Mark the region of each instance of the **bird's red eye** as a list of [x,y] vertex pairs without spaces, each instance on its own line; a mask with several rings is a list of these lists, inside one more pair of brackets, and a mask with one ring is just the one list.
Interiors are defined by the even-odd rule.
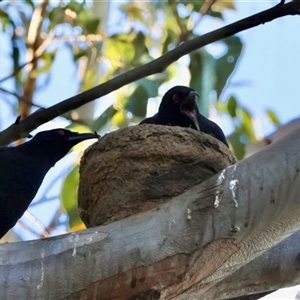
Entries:
[[177,94],[174,94],[172,98],[175,103],[179,102],[179,96],[178,98]]
[[65,134],[66,133],[62,130],[58,130],[58,134],[61,136],[64,136]]

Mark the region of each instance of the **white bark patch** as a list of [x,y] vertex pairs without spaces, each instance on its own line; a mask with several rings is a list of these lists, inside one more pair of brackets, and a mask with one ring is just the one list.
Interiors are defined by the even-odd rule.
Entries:
[[220,196],[223,189],[222,184],[225,179],[225,175],[224,175],[226,170],[224,169],[220,174],[218,177],[216,184],[217,186],[217,190],[215,199],[214,203],[214,207],[217,208],[219,206],[220,202]]
[[231,190],[232,194],[232,198],[235,204],[235,207],[238,207],[238,202],[236,198],[236,194],[237,184],[239,183],[238,179],[233,179],[235,180],[230,180],[229,185],[229,189]]
[[37,288],[38,290],[42,288],[43,287],[44,279],[44,265],[45,251],[43,248],[41,251],[41,277],[40,282],[37,286]]
[[70,235],[68,239],[69,242],[73,243],[73,249],[72,256],[74,257],[76,256],[77,248],[77,244],[80,238],[78,234],[73,234],[75,235]]
[[192,219],[192,212],[190,208],[187,208],[187,219],[190,220]]
[[238,186],[239,181],[238,179],[234,179],[234,175],[236,170],[237,164],[236,164],[232,167],[234,168],[232,174],[233,179],[231,181],[230,179],[229,186],[230,191],[231,190],[232,196],[233,202],[234,200],[235,207],[238,207],[238,202],[236,196],[237,184]]
[[[73,256],[74,258],[77,254],[77,249],[79,246],[79,248],[91,243],[94,242],[93,236],[88,236],[83,239],[82,239],[78,233],[73,233],[68,237],[67,241],[73,244],[72,258]],[[98,240],[99,238],[99,241],[107,237],[109,235],[106,233],[95,231],[96,234],[98,234],[97,239]]]

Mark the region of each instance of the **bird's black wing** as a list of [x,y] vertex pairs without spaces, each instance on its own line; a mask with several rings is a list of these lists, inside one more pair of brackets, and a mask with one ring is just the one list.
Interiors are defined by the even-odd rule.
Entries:
[[200,132],[201,131],[212,136],[216,138],[222,142],[228,147],[228,143],[224,134],[222,130],[217,124],[203,116],[201,113],[197,112],[197,116],[200,128]]
[[16,147],[8,148],[0,148],[0,238],[11,228],[12,228],[28,207],[35,196],[46,174],[55,163],[67,154],[70,149],[77,144],[87,139],[98,138],[97,133],[78,133],[60,128],[40,132],[29,141]]
[[158,114],[155,114],[154,116],[147,118],[143,120],[139,123],[139,125],[144,124],[159,124],[159,120],[158,122],[159,117]]
[[8,147],[0,147],[0,154],[10,150],[10,148]]
[[48,169],[44,170],[40,160],[29,155],[25,155],[19,152],[15,147],[0,150],[0,238],[11,228],[13,227],[26,210],[33,199]]

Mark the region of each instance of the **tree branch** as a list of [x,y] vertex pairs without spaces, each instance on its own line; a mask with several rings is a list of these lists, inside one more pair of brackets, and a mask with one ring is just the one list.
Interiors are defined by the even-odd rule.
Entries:
[[16,93],[12,92],[0,87],[0,91],[11,95],[15,97],[20,101],[18,102],[24,102],[29,105],[32,106],[42,109],[46,109],[45,108],[39,105],[34,103],[27,97],[23,95],[23,96]]
[[300,229],[298,231],[280,243],[246,265],[225,279],[218,283],[218,289],[212,288],[207,293],[211,299],[219,299],[224,298],[232,300],[250,300],[259,299],[268,294],[272,293],[277,289],[289,287],[300,283],[299,273],[300,265],[299,241],[300,237]]
[[[27,37],[28,46],[26,56],[28,61],[31,61],[31,63],[27,64],[28,74],[27,78],[23,86],[24,94],[27,100],[32,101],[32,97],[36,87],[36,75],[33,73],[36,71],[38,63],[38,59],[36,58],[35,53],[39,47],[40,41],[40,33],[42,26],[48,3],[48,0],[43,0],[40,5],[35,8],[29,26],[28,30]],[[29,114],[30,110],[32,106],[31,104],[25,101],[20,101],[19,106],[20,120],[25,119]]]
[[[299,201],[300,131],[295,131],[256,154],[226,169],[183,194],[174,198],[155,209],[126,218],[108,225],[88,229],[83,231],[41,240],[18,243],[0,244],[0,298],[27,299],[88,299],[101,298],[105,295],[106,299],[142,299],[137,296],[146,295],[143,299],[166,299],[217,299],[208,297],[212,287],[217,298],[240,295],[239,289],[225,290],[219,283],[227,278],[236,271],[300,229],[300,210]],[[257,275],[246,287],[240,282],[240,287],[249,294],[256,291]],[[293,256],[297,254],[297,247],[293,247],[289,266],[298,268],[298,260],[294,261]],[[276,282],[278,288],[283,279],[274,273],[269,282]],[[293,273],[292,284],[300,280],[299,271]],[[276,254],[277,260],[273,261],[275,268],[281,258]],[[270,261],[264,260],[266,268]],[[298,246],[298,237],[295,241]]]
[[161,72],[167,68],[170,64],[176,61],[181,57],[193,51],[206,45],[227,37],[231,36],[242,31],[271,21],[277,18],[289,15],[299,15],[300,9],[300,2],[292,2],[281,5],[277,5],[274,7],[219,29],[206,34],[180,45],[175,49],[169,52],[155,60],[147,64],[129,71],[116,77],[111,80],[82,93],[65,100],[44,110],[37,111],[18,123],[19,124],[13,124],[0,133],[0,145],[6,145],[15,140],[21,138],[28,136],[29,133],[40,125],[49,121],[60,115],[77,108],[85,104],[109,93],[125,85],[133,82],[141,78],[157,73]]
[[55,37],[55,32],[52,30],[51,30],[48,36],[38,48],[35,52],[33,57],[32,58],[32,59],[21,65],[16,69],[11,72],[12,73],[0,79],[0,83],[1,83],[15,76],[25,67],[29,64],[31,64],[41,56],[54,39]]

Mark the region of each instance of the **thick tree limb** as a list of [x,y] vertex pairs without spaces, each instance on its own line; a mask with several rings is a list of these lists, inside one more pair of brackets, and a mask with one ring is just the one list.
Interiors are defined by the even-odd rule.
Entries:
[[[15,243],[0,245],[0,298],[25,299],[137,299],[138,295],[144,299],[217,299],[209,296],[212,287],[218,290],[217,298],[227,297],[228,293],[222,286],[218,289],[218,283],[295,232],[300,229],[300,207],[299,203],[300,171],[300,132],[297,130],[258,153],[232,166],[156,209],[130,217],[108,225],[43,240],[19,243]],[[256,281],[251,284],[243,291],[254,293]],[[295,273],[293,284],[300,281],[300,274]],[[235,295],[233,288],[230,297]]]
[[261,150],[272,143],[280,139],[291,132],[296,129],[300,130],[300,117],[297,118],[292,120],[285,124],[280,126],[273,132],[258,142],[250,144],[250,143],[246,145],[246,157],[247,157]]
[[40,125],[49,121],[56,117],[107,94],[125,85],[147,76],[161,72],[172,63],[176,61],[181,57],[193,51],[206,45],[227,37],[231,36],[242,31],[271,21],[277,18],[289,15],[298,15],[300,11],[300,2],[293,2],[277,6],[239,21],[201,36],[192,40],[182,44],[175,49],[155,60],[143,66],[136,68],[118,76],[109,81],[104,83],[78,95],[72,97],[48,108],[44,110],[39,110],[17,124],[13,124],[0,133],[0,146],[6,145],[17,139],[25,137],[34,129]]
[[[300,247],[299,249],[300,230],[266,252],[261,256],[252,261],[219,283],[216,290],[214,286],[207,294],[213,299],[227,298],[241,296],[233,299],[235,300],[248,299],[259,299],[264,296],[261,293],[278,289],[292,286],[300,283],[299,273],[300,267]],[[249,296],[242,296],[253,293],[258,293],[260,294]],[[269,294],[270,292],[265,293]]]

